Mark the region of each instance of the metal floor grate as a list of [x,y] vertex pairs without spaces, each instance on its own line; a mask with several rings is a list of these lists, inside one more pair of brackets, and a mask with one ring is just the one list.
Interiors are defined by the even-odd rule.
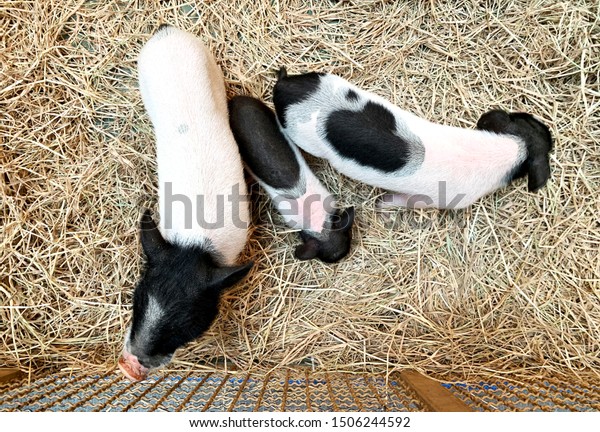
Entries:
[[512,385],[508,381],[440,384],[413,372],[398,374],[387,380],[384,376],[331,373],[315,374],[302,370],[264,377],[213,372],[200,377],[193,374],[156,376],[139,383],[130,383],[117,370],[101,375],[84,375],[66,372],[45,376],[28,384],[16,381],[0,386],[0,411],[269,411],[364,411],[371,412],[394,411],[456,410],[492,411],[600,411],[600,386],[596,384],[572,384],[550,379],[528,382],[524,385]]
[[223,373],[213,373],[200,377],[172,375],[161,377],[152,377],[140,383],[130,383],[117,371],[102,376],[78,376],[65,373],[53,374],[26,385],[13,385],[0,392],[0,411],[255,411],[423,411],[423,405],[414,394],[399,381],[387,381],[383,378],[364,375],[331,374],[269,377],[255,380],[251,375],[235,376]]
[[600,411],[600,385],[591,383],[571,383],[550,379],[542,379],[538,381],[528,380],[525,385],[518,385],[502,380],[494,382],[480,382],[473,384],[456,383],[443,385],[474,411]]

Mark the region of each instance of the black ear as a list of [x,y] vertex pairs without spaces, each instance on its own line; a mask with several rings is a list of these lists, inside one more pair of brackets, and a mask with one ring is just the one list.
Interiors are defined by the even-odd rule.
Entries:
[[170,25],[162,23],[164,24],[160,24],[157,30],[156,29],[156,33],[157,33],[169,27],[169,26]]
[[500,110],[492,110],[482,115],[478,121],[476,128],[482,130],[494,132],[499,133],[505,132],[508,126],[511,121],[509,114],[507,112]]
[[210,282],[211,286],[218,290],[222,290],[230,287],[241,281],[246,276],[253,266],[254,262],[250,261],[239,266],[229,267],[223,267],[215,268],[212,272]]
[[550,176],[550,168],[549,161],[547,157],[539,157],[535,159],[528,163],[528,190],[531,192],[536,192],[545,185]]
[[279,80],[287,77],[287,69],[284,67],[286,66],[281,66],[277,74],[277,79]]
[[336,225],[336,229],[344,231],[348,231],[351,230],[355,215],[355,210],[354,205],[343,210],[340,214],[340,220]]
[[308,260],[312,259],[316,257],[319,251],[320,247],[318,240],[312,238],[308,238],[304,243],[297,246],[295,250],[295,257],[301,260]]
[[167,249],[168,245],[162,236],[157,226],[152,217],[152,211],[146,209],[142,217],[140,223],[140,238],[143,249],[146,256],[150,261],[158,259],[161,254]]

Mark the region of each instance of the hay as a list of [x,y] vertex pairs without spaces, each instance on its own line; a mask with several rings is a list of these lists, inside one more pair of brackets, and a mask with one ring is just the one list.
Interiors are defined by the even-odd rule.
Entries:
[[136,57],[142,44],[161,22],[172,23],[200,35],[211,48],[225,71],[229,94],[247,93],[270,100],[275,68],[285,64],[291,73],[318,70],[336,73],[424,117],[452,125],[473,127],[480,114],[493,107],[533,112],[549,124],[556,139],[551,182],[537,195],[528,194],[523,181],[484,199],[466,211],[375,211],[375,202],[383,191],[355,183],[332,170],[326,163],[309,157],[310,163],[343,204],[358,206],[352,255],[338,265],[296,262],[292,254],[298,235],[285,228],[260,190],[254,208],[255,222],[246,255],[257,262],[248,282],[227,293],[219,320],[204,338],[179,352],[171,369],[211,369],[221,359],[226,367],[264,371],[305,363],[319,370],[392,370],[409,367],[436,374],[497,374],[586,373],[600,367],[599,165],[600,41],[598,1],[416,2],[348,1],[338,2],[245,0],[197,2],[73,1],[0,1],[0,143],[1,147],[0,364],[22,368],[112,368],[116,363],[131,310],[131,296],[142,263],[136,227],[142,206],[153,204],[156,186],[153,134],[136,86]]

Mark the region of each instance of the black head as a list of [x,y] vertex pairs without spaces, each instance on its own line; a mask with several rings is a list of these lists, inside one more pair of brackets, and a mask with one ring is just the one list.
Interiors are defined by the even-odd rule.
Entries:
[[549,128],[530,114],[524,113],[510,113],[500,110],[493,110],[481,116],[477,124],[478,129],[484,130],[501,134],[507,134],[517,136],[525,142],[527,151],[527,157],[524,163],[516,169],[511,179],[528,175],[528,190],[534,193],[545,185],[550,176],[549,154],[553,147],[553,141]]
[[332,217],[330,228],[324,228],[322,233],[317,236],[305,231],[299,232],[304,243],[298,246],[295,251],[295,256],[301,260],[308,260],[317,258],[326,263],[334,263],[341,260],[349,253],[352,239],[352,225],[354,220],[355,212],[354,207],[350,207],[343,210],[338,210]]
[[137,357],[140,364],[149,369],[168,363],[176,349],[202,335],[211,325],[218,313],[220,296],[223,290],[237,283],[248,273],[252,266],[252,262],[236,267],[221,267],[215,262],[213,254],[201,247],[183,247],[165,241],[152,218],[150,211],[146,211],[141,220],[140,233],[141,241],[147,260],[146,267],[134,293],[133,304],[133,319],[125,345],[125,351]]
[[299,75],[288,75],[285,67],[281,67],[278,73],[278,79],[273,90],[273,101],[277,117],[282,127],[286,128],[286,111],[289,106],[300,103],[308,98],[318,90],[323,73],[317,73],[313,72]]

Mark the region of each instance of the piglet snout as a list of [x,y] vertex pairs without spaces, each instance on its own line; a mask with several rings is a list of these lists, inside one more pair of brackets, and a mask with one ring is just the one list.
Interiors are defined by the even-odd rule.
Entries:
[[119,360],[118,365],[121,371],[126,377],[132,381],[140,381],[146,378],[147,374],[148,376],[149,369],[140,364],[138,358],[134,355],[124,351],[122,355]]

